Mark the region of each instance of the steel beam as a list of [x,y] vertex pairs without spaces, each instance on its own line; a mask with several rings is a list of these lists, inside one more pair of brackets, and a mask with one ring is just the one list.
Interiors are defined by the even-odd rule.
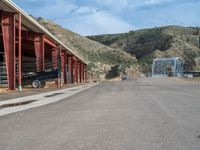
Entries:
[[[35,33],[30,31],[23,31],[22,29],[21,34],[22,34],[21,38],[24,40],[33,41],[34,43],[34,37]],[[18,23],[19,23],[19,22],[18,21]]]
[[58,46],[48,38],[49,37],[44,36],[44,42],[48,44],[53,47],[54,47]]

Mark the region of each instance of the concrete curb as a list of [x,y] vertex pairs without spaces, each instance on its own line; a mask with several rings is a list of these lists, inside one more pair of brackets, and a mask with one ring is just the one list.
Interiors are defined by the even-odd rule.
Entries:
[[[76,87],[69,88],[60,90],[52,91],[38,94],[29,96],[22,97],[14,99],[3,101],[0,102],[0,116],[1,116],[17,112],[41,106],[57,102],[64,99],[88,89],[97,85],[99,84],[89,84],[87,85],[83,85]],[[1,108],[2,106],[15,104],[16,103],[25,103],[30,101],[32,101],[31,103],[24,105],[16,106],[5,108]]]

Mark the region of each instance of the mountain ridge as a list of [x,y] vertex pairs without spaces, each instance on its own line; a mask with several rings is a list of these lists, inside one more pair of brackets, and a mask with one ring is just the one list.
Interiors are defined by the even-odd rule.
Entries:
[[[82,58],[88,62],[89,62],[88,67],[89,71],[96,73],[101,79],[119,76],[119,74],[124,73],[131,68],[131,70],[136,70],[138,73],[138,69],[137,60],[134,55],[131,55],[117,48],[111,48],[93,40],[92,40],[66,29],[59,25],[51,21],[44,19],[40,17],[41,18],[36,18],[37,21],[48,30],[56,37],[71,49]],[[113,73],[112,75],[113,68],[115,68]],[[116,69],[117,67],[117,71],[116,73]]]
[[113,48],[118,48],[131,54],[131,55],[135,55],[144,73],[151,72],[151,65],[154,58],[161,57],[170,57],[175,56],[180,57],[183,61],[185,65],[185,70],[200,70],[200,63],[199,34],[199,27],[186,27],[171,25],[172,26],[167,26],[152,28],[136,30],[137,31],[129,31],[128,33],[116,34],[111,34],[95,36],[87,36],[87,38],[97,41]]

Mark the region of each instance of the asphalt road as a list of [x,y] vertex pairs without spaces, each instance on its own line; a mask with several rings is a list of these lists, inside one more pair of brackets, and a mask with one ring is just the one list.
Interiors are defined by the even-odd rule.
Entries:
[[200,150],[200,83],[179,81],[170,79],[160,79],[142,78],[140,79],[130,80],[119,82],[102,83],[92,88],[56,103],[51,104],[0,117],[0,150]]

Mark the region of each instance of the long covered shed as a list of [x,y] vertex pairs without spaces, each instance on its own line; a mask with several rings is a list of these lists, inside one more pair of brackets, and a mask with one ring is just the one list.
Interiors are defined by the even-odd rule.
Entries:
[[[74,51],[64,44],[59,40],[27,13],[10,0],[0,0],[0,86],[4,84],[8,86],[9,90],[14,90],[18,87],[21,91],[25,78],[31,74],[41,74],[47,70],[60,70],[60,75],[59,77],[64,84],[82,83],[87,81],[87,62],[77,55]],[[46,77],[48,78],[48,74]]]

